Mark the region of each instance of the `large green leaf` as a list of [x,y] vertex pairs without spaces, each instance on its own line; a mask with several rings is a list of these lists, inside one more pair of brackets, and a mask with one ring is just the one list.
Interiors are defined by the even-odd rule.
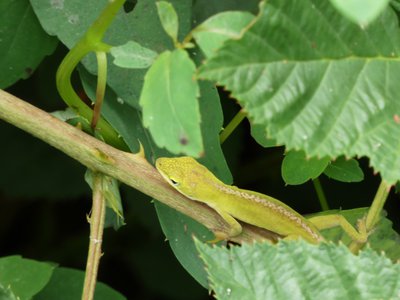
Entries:
[[30,299],[41,290],[42,290],[49,281],[52,275],[55,266],[48,263],[40,262],[28,259],[25,259],[19,256],[10,256],[6,257],[0,258],[0,296],[5,293],[11,299]]
[[217,81],[218,84],[226,86],[240,102],[247,112],[252,123],[265,126],[265,135],[276,139],[278,144],[285,144],[288,149],[302,149],[309,156],[329,157],[333,158],[343,154],[349,157],[356,155],[369,157],[374,168],[381,173],[385,180],[392,183],[400,178],[400,162],[398,155],[400,148],[400,92],[397,79],[400,75],[400,33],[396,16],[391,9],[386,9],[379,19],[364,29],[352,23],[340,15],[327,1],[309,0],[298,1],[286,0],[271,0],[262,6],[257,20],[241,39],[227,42],[218,52],[200,71],[201,77]]
[[251,245],[234,246],[229,249],[217,247],[211,247],[200,242],[196,243],[201,256],[206,264],[212,288],[216,294],[216,299],[228,299],[232,300],[255,299],[352,299],[398,299],[400,291],[400,264],[394,264],[386,257],[368,249],[363,251],[357,256],[353,255],[346,247],[325,243],[315,246],[302,241],[282,241],[275,245],[268,243],[258,243]]
[[29,77],[45,56],[51,54],[55,49],[58,42],[56,38],[51,37],[45,33],[33,11],[28,0],[22,0],[18,1],[10,0],[4,0],[0,2],[0,88],[5,88],[20,79]]
[[199,92],[198,83],[193,78],[196,67],[185,50],[177,49],[172,52],[168,51],[163,52],[156,60],[146,74],[143,89],[140,98],[140,104],[143,109],[143,124],[148,127],[156,144],[160,147],[165,147],[171,152],[176,154],[183,153],[192,156],[199,157],[203,151],[203,145],[200,127],[200,116],[198,100]]
[[[50,281],[46,287],[33,299],[38,300],[50,300],[54,299],[61,300],[69,300],[80,299],[82,293],[85,273],[80,270],[59,267],[55,269]],[[106,300],[110,299],[117,300],[122,300],[126,299],[125,297],[105,284],[97,281],[96,286],[94,299],[99,300]]]

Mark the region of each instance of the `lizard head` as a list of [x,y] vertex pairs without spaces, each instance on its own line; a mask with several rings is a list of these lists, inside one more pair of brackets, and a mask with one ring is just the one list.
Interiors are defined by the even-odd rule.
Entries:
[[194,159],[191,157],[179,157],[175,158],[158,158],[156,161],[156,167],[159,172],[170,185],[189,198],[197,200],[199,194],[203,192],[205,187],[206,186],[202,186],[215,176],[208,169],[200,164]]

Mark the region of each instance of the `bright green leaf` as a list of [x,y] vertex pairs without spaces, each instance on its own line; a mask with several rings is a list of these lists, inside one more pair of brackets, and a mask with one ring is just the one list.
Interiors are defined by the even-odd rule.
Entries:
[[[46,287],[33,299],[38,300],[47,300],[51,299],[64,300],[70,300],[81,299],[82,292],[85,273],[83,271],[60,267],[55,269],[50,281]],[[97,300],[125,300],[125,297],[105,284],[97,281],[96,285],[94,299]]]
[[22,0],[18,1],[10,0],[4,0],[0,2],[0,88],[8,87],[21,78],[26,78],[30,76],[45,56],[51,54],[55,49],[58,43],[57,39],[46,34],[37,19],[28,0]]
[[10,296],[13,299],[10,295],[16,296],[20,300],[30,299],[46,286],[52,275],[55,266],[47,263],[35,261],[30,259],[25,259],[20,256],[9,256],[0,258],[0,284],[3,288],[3,293]]
[[277,300],[298,299],[397,299],[400,292],[400,265],[392,263],[388,258],[369,249],[360,252],[358,256],[353,255],[345,246],[337,246],[333,244],[323,243],[318,246],[312,245],[302,241],[282,241],[275,245],[268,243],[256,243],[251,245],[233,246],[229,249],[218,247],[212,247],[197,241],[197,247],[203,260],[206,264],[212,288],[217,299],[241,300],[246,299],[273,299]]
[[390,0],[330,0],[337,10],[352,21],[362,26],[366,26],[369,23],[375,20],[383,11],[389,4]]
[[324,171],[327,166],[329,162],[329,158],[318,159],[316,158],[306,158],[305,153],[301,151],[291,151],[286,154],[282,164],[282,176],[286,184],[295,185],[301,184],[311,179],[315,179]]
[[391,9],[387,9],[379,19],[364,30],[341,16],[327,1],[311,0],[296,1],[282,0],[271,0],[262,6],[256,22],[243,35],[241,39],[227,41],[221,49],[200,70],[200,76],[212,80],[232,91],[232,96],[237,98],[246,111],[252,123],[264,126],[266,134],[289,149],[304,150],[308,156],[335,158],[343,154],[348,157],[359,156],[369,156],[372,165],[389,184],[400,179],[400,162],[398,155],[400,140],[394,137],[400,136],[400,91],[397,80],[400,75],[400,34],[397,17]]
[[178,49],[172,52],[166,51],[159,56],[146,74],[143,89],[140,98],[140,104],[143,109],[143,123],[149,129],[156,144],[160,147],[164,147],[175,154],[184,153],[188,155],[198,157],[203,151],[203,143],[200,128],[200,119],[199,106],[197,98],[199,95],[199,88],[197,83],[193,78],[196,67],[189,57],[186,51]]
[[120,46],[112,47],[110,51],[114,59],[114,64],[120,67],[125,68],[134,68],[138,69],[143,68],[148,68],[153,62],[157,55],[157,53],[151,50],[140,45],[140,44],[133,41],[129,41],[125,44]]
[[158,1],[160,2],[156,2],[158,14],[162,25],[167,34],[171,37],[174,43],[176,43],[178,39],[178,27],[179,25],[178,20],[178,16],[172,4],[168,2],[164,1]]
[[364,175],[362,170],[359,166],[358,161],[354,159],[346,159],[342,156],[335,160],[331,162],[324,171],[324,174],[333,179],[344,182],[359,182],[364,179]]
[[228,39],[236,39],[240,37],[241,32],[245,26],[249,24],[254,17],[253,15],[247,12],[240,12],[228,11],[212,16],[194,29],[192,33],[197,43],[206,56],[209,57],[213,55],[217,49],[221,47],[224,42]]

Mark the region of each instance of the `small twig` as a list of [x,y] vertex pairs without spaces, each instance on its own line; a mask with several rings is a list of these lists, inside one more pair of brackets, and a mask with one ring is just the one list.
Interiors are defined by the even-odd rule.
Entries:
[[90,224],[90,233],[89,248],[86,269],[83,292],[82,295],[82,300],[92,300],[94,296],[100,259],[102,255],[101,251],[105,214],[105,200],[103,188],[103,175],[94,171],[93,176],[93,197],[92,212],[90,218],[88,219]]
[[231,134],[234,130],[241,122],[246,116],[245,112],[242,110],[240,110],[229,123],[226,127],[220,134],[220,143],[222,144]]

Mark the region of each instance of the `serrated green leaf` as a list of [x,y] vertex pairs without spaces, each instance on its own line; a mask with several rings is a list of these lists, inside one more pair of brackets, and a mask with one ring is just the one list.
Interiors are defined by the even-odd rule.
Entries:
[[196,244],[201,257],[205,261],[211,284],[217,299],[228,299],[232,300],[253,299],[348,299],[398,299],[400,291],[399,264],[394,264],[387,258],[369,249],[364,250],[357,256],[353,255],[346,247],[325,243],[315,246],[302,241],[280,241],[276,246],[269,243],[256,243],[252,245],[233,246],[229,249],[209,246],[197,241]]
[[254,17],[253,15],[247,12],[241,12],[229,11],[227,12],[220,13],[211,17],[195,28],[192,33],[194,38],[206,57],[211,57],[215,52],[227,39],[239,38],[244,27],[249,24]]
[[277,140],[277,143],[286,145],[287,149],[302,149],[309,156],[329,157],[334,158],[341,155],[349,157],[358,156],[369,156],[372,166],[391,184],[400,178],[400,162],[398,155],[400,140],[394,137],[400,136],[400,92],[396,78],[400,75],[400,32],[396,15],[391,9],[385,10],[378,20],[364,30],[343,17],[326,1],[310,0],[297,1],[285,0],[271,0],[262,6],[256,22],[245,32],[240,40],[227,41],[216,56],[212,57],[200,70],[201,77],[213,80],[229,89],[245,109],[252,123],[263,125],[268,136]]
[[[42,291],[34,297],[35,300],[47,300],[51,299],[64,300],[69,300],[80,299],[82,294],[85,273],[83,271],[67,268],[62,268],[60,267],[55,269],[50,281]],[[126,298],[118,292],[114,290],[107,285],[101,282],[97,282],[96,285],[94,299],[99,300],[125,300]]]
[[58,41],[57,39],[46,34],[37,19],[32,9],[28,0],[22,1],[4,0],[0,2],[0,53],[0,88],[5,88],[11,85],[20,79],[29,77],[45,56],[51,54],[56,48]]
[[278,146],[275,140],[267,137],[265,131],[265,127],[262,125],[258,124],[253,124],[251,127],[251,134],[253,138],[257,141],[257,143],[264,147],[274,147]]
[[324,171],[324,174],[333,179],[344,182],[361,182],[364,178],[364,174],[362,170],[359,166],[358,161],[354,159],[347,159],[342,156],[331,162]]
[[158,14],[162,25],[167,34],[171,37],[174,43],[178,42],[177,41],[178,33],[179,22],[178,24],[178,16],[172,4],[168,2],[164,1],[158,1],[160,2],[156,2]]
[[188,155],[198,157],[203,151],[203,143],[200,128],[200,117],[198,100],[199,92],[198,83],[193,78],[196,67],[189,57],[186,51],[178,49],[172,52],[166,51],[159,56],[146,74],[143,89],[140,98],[140,104],[143,109],[143,125],[149,129],[156,144],[160,147],[164,147],[172,153],[184,153]]
[[354,22],[363,26],[365,26],[376,19],[383,11],[389,4],[390,0],[330,0],[337,10],[349,19]]
[[2,291],[13,299],[13,295],[22,300],[30,299],[46,286],[52,275],[55,266],[48,263],[40,262],[29,259],[25,259],[20,256],[9,256],[0,258],[0,286],[6,289]]
[[129,41],[125,44],[120,46],[112,47],[110,52],[114,58],[113,63],[118,66],[124,68],[132,68],[136,69],[147,68],[151,66],[157,55],[157,53],[151,50],[140,45],[140,44],[133,41]]
[[289,151],[285,156],[282,165],[282,177],[286,184],[294,185],[298,185],[304,183],[309,180],[317,178],[325,169],[329,162],[329,158],[318,159],[316,158],[307,158],[304,152],[300,151]]

